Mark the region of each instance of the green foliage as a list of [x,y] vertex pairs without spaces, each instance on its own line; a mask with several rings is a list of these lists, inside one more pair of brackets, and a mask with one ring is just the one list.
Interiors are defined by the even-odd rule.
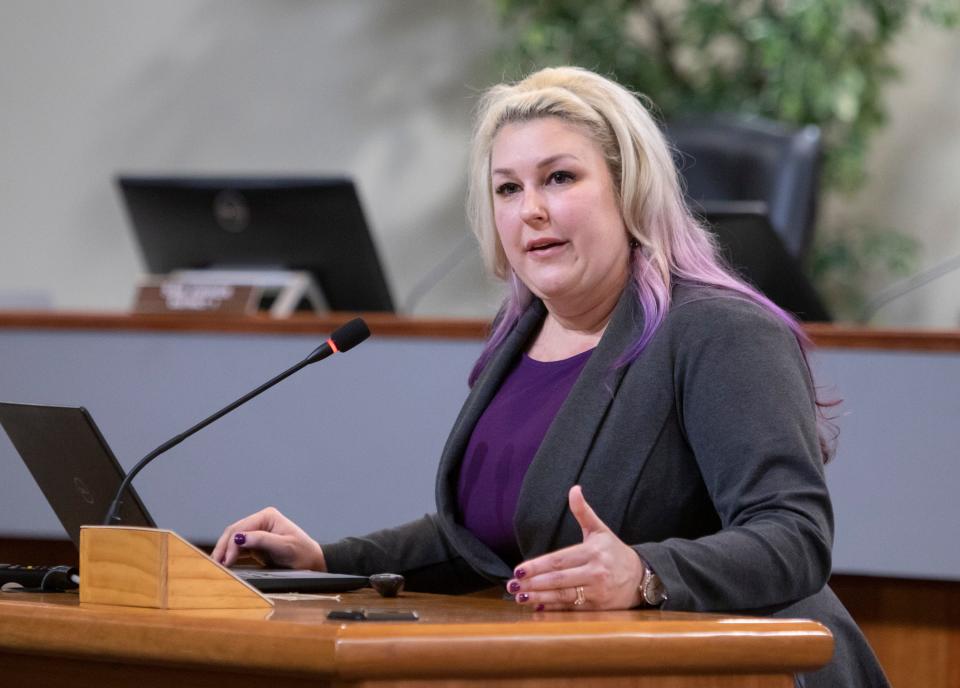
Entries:
[[886,121],[881,91],[898,73],[889,55],[890,44],[915,14],[942,25],[955,27],[960,19],[958,0],[705,0],[497,0],[507,38],[504,66],[516,77],[535,65],[576,64],[607,73],[628,86],[651,97],[668,119],[678,115],[711,112],[735,112],[758,115],[786,123],[820,125],[825,139],[825,184],[830,188],[852,191],[864,183],[864,160],[870,136]]
[[864,226],[854,226],[837,230],[828,235],[822,233],[817,236],[808,269],[824,299],[828,302],[836,319],[856,321],[862,319],[867,301],[866,295],[877,292],[891,276],[906,276],[917,268],[920,245],[916,240],[890,228],[880,229]]
[[[862,186],[866,178],[865,163],[870,139],[887,121],[882,92],[898,73],[889,53],[893,41],[915,17],[946,27],[960,26],[960,0],[496,0],[505,34],[502,68],[508,78],[519,77],[537,67],[560,64],[577,64],[611,76],[654,100],[664,119],[699,113],[730,112],[755,115],[798,125],[816,123],[824,134],[824,189],[849,194]],[[820,241],[810,268],[815,278],[848,285],[851,294],[840,301],[861,299],[852,295],[870,273],[900,274],[916,253],[915,243],[893,231],[869,232],[834,232],[833,243]],[[842,312],[848,312],[846,305],[834,304]]]

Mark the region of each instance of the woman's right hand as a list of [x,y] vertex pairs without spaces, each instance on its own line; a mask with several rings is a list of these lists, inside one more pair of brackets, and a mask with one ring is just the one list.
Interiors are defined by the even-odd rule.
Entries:
[[263,563],[287,568],[326,571],[326,563],[320,545],[274,507],[269,507],[236,522],[226,528],[220,537],[211,555],[214,560],[225,566],[233,566],[242,550],[246,551]]

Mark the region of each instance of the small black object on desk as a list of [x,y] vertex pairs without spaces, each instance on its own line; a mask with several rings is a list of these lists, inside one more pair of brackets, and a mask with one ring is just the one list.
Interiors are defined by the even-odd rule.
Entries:
[[79,587],[79,577],[77,568],[68,566],[42,566],[7,564],[0,563],[0,587],[13,583],[22,587],[25,591],[56,592],[74,590]]
[[373,574],[369,577],[370,585],[383,597],[388,598],[397,597],[402,590],[405,582],[404,578],[401,574],[387,573]]

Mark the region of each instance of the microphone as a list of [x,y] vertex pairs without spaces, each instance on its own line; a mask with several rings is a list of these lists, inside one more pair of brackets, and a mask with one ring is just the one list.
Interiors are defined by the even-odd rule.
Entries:
[[308,365],[318,362],[336,353],[348,351],[369,337],[370,330],[362,318],[355,318],[332,333],[325,343],[318,347],[298,363],[187,430],[159,446],[139,461],[123,480],[107,512],[103,525],[111,525],[120,520],[118,513],[122,503],[122,497],[136,475],[149,463],[154,459],[220,418]]

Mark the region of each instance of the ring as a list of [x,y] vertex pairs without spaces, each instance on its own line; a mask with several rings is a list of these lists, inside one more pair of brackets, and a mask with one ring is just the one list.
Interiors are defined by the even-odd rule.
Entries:
[[576,598],[574,602],[573,601],[574,606],[582,606],[586,601],[583,586],[578,586],[575,588],[576,594]]
[[236,545],[241,546],[245,545],[246,541],[246,534],[242,533],[236,533],[233,538]]

